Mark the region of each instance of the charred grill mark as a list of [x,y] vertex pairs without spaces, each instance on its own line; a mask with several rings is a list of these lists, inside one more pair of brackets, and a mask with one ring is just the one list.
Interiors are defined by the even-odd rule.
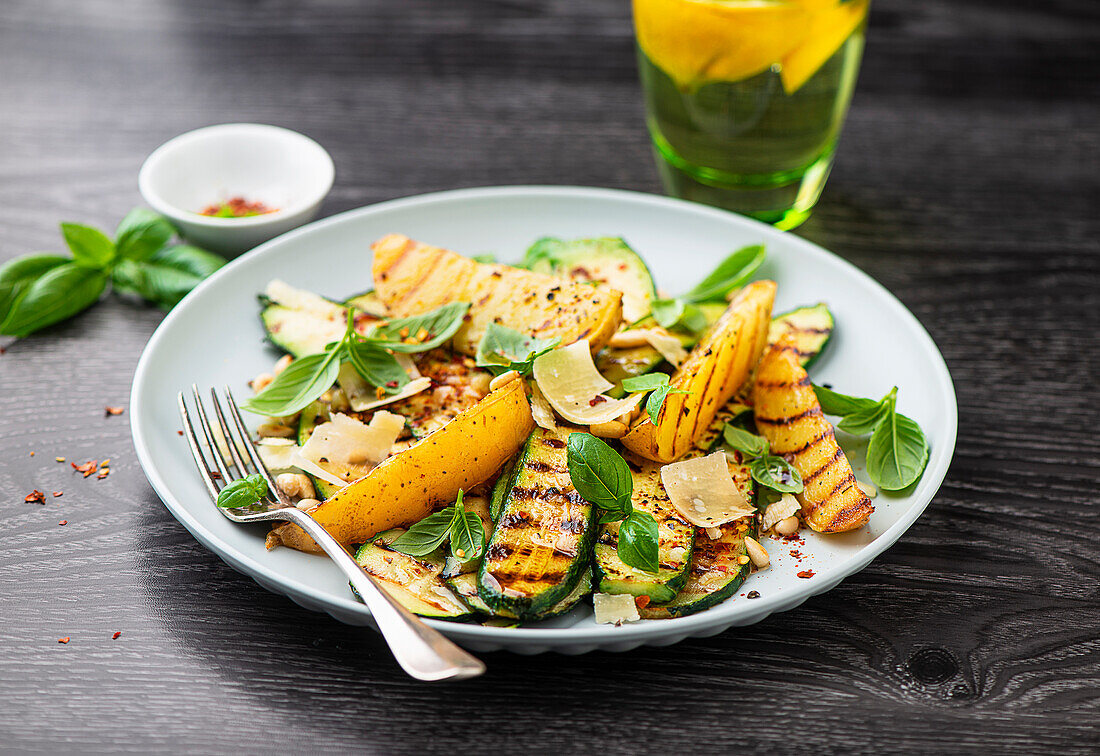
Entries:
[[528,500],[535,498],[538,493],[538,489],[514,486],[509,494],[513,499]]
[[559,525],[559,530],[566,532],[570,532],[578,535],[584,532],[586,524],[585,518],[577,517],[576,517],[562,519]]
[[834,428],[829,424],[828,427],[820,434],[802,446],[795,450],[783,453],[792,456],[792,457],[801,454],[817,444],[826,438],[834,435]]
[[758,424],[762,423],[767,425],[778,426],[786,426],[803,419],[814,417],[821,417],[823,413],[820,407],[812,407],[812,408],[792,416],[780,418],[770,418],[758,416],[755,419]]
[[549,438],[544,439],[544,444],[553,448],[564,448],[567,444],[559,439]]
[[759,387],[767,389],[782,389],[792,387],[803,387],[810,386],[812,382],[808,374],[804,374],[800,380],[796,381],[768,381],[758,380],[755,384]]
[[510,545],[504,544],[493,544],[486,550],[486,558],[490,560],[500,560],[511,556],[514,550]]
[[559,474],[565,474],[567,471],[551,465],[545,462],[538,461],[525,462],[525,469],[535,472],[542,473],[552,472]]
[[523,512],[510,512],[500,517],[499,527],[503,529],[523,529],[531,526],[531,520],[527,513]]
[[503,568],[493,571],[493,577],[503,586],[520,581],[533,580],[555,584],[560,583],[564,578],[565,572],[561,570],[549,570],[536,575],[528,572],[521,566]]
[[[423,271],[416,281],[406,292],[401,298],[399,302],[403,303],[409,300],[418,293],[421,288],[425,283],[434,273],[440,262],[447,253],[447,250],[439,248],[434,251],[431,261],[422,268]],[[401,256],[404,257],[404,251]]]
[[844,489],[855,484],[856,481],[853,473],[850,472],[840,480],[823,500],[826,501]]
[[814,480],[819,475],[834,466],[839,460],[843,458],[843,452],[838,445],[835,454],[828,460],[807,475],[802,476],[804,484],[808,484]]

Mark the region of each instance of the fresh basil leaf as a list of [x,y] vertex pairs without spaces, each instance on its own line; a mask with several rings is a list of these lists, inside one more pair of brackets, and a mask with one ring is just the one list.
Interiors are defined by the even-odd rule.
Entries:
[[452,555],[459,559],[466,561],[480,558],[485,542],[484,527],[481,518],[477,513],[466,510],[463,503],[463,492],[460,488],[456,501],[454,514],[450,526],[450,548]]
[[724,299],[729,292],[745,283],[765,260],[766,251],[763,245],[751,245],[736,251],[723,260],[712,272],[683,297],[686,302],[697,303]]
[[10,310],[0,329],[1,334],[23,337],[52,324],[68,318],[85,309],[97,301],[106,287],[107,276],[105,272],[89,268],[74,262],[68,262],[50,269],[33,281]]
[[532,269],[534,265],[542,261],[548,261],[551,265],[556,261],[557,257],[555,253],[562,243],[560,239],[549,237],[544,237],[537,240],[528,248],[522,261],[517,267]]
[[390,544],[393,549],[411,556],[426,556],[440,547],[451,536],[451,524],[455,511],[455,507],[449,507],[429,515],[413,525]]
[[189,273],[200,280],[207,277],[227,263],[224,257],[194,246],[185,244],[181,244],[162,248],[153,254],[150,260],[183,272]]
[[699,334],[707,330],[710,325],[703,310],[696,305],[691,303],[686,303],[678,325],[694,334]]
[[219,493],[217,499],[217,506],[224,508],[247,508],[256,504],[268,494],[269,488],[263,477],[258,474],[253,474],[238,479],[226,485]]
[[839,416],[845,416],[861,412],[870,412],[882,403],[869,399],[856,397],[839,393],[814,384],[813,389],[824,413],[828,415]]
[[766,438],[752,433],[727,423],[723,431],[723,438],[726,444],[749,458],[754,458],[767,456],[769,451],[769,444]]
[[119,224],[115,233],[115,247],[119,255],[124,258],[141,261],[146,260],[166,245],[175,233],[175,229],[165,217],[149,209],[139,207],[133,209]]
[[251,412],[268,416],[279,417],[293,414],[305,408],[335,384],[344,350],[339,346],[331,351],[309,355],[295,360],[264,390],[242,403],[241,407]]
[[491,264],[496,262],[496,256],[492,253],[485,253],[483,254],[475,255],[470,258],[474,261],[483,264]]
[[631,498],[633,490],[633,482],[629,467],[623,458],[602,440],[588,433],[570,433],[567,445],[567,464],[573,486],[583,498],[595,506],[609,513],[621,513],[623,518],[632,511]]
[[[374,326],[365,334],[366,338],[383,342],[386,347],[396,352],[412,353],[426,351],[440,346],[449,340],[463,323],[463,317],[469,308],[469,303],[454,302],[420,315],[396,319]],[[405,339],[414,340],[408,343]],[[423,332],[424,338],[419,338]]]
[[664,328],[669,329],[674,327],[680,320],[684,313],[687,304],[681,299],[653,299],[650,304],[650,312],[655,321]]
[[863,435],[872,433],[887,416],[889,409],[885,400],[872,407],[849,414],[843,417],[837,425],[840,430],[856,435]]
[[112,273],[112,282],[117,290],[135,294],[165,310],[169,310],[206,277],[227,262],[223,258],[195,247],[179,245],[158,250],[147,260],[142,261],[125,258],[119,261]]
[[866,467],[871,480],[881,489],[894,491],[904,489],[920,478],[926,466],[929,456],[929,445],[921,428],[914,420],[895,411],[891,401],[889,411],[872,436],[867,450]]
[[89,267],[98,268],[107,267],[114,259],[116,254],[115,245],[107,236],[97,229],[86,225],[70,223],[60,223],[63,236],[76,261],[84,264]]
[[49,271],[62,265],[72,262],[72,258],[46,254],[33,254],[12,259],[0,267],[0,327],[14,305],[37,279]]
[[392,354],[375,342],[367,341],[350,341],[347,345],[347,359],[361,377],[373,386],[380,387],[388,394],[398,393],[409,381],[408,374]]
[[475,363],[496,375],[512,370],[516,370],[525,375],[530,374],[536,358],[554,349],[560,342],[559,338],[543,339],[529,336],[511,328],[491,322],[479,343]]
[[752,461],[749,466],[751,476],[761,485],[783,493],[799,493],[803,491],[803,482],[798,470],[788,463],[784,458],[776,456],[763,456]]
[[647,398],[645,406],[645,411],[653,424],[657,425],[665,400],[669,394],[677,393],[682,394],[686,394],[690,392],[682,389],[674,389],[670,386],[666,384],[654,389]]
[[662,386],[667,386],[669,382],[669,376],[664,373],[656,372],[642,375],[629,377],[622,380],[621,385],[624,390],[630,393],[649,391],[657,389]]
[[635,509],[619,526],[617,554],[626,564],[650,573],[659,572],[658,545],[658,528],[656,520],[648,513]]

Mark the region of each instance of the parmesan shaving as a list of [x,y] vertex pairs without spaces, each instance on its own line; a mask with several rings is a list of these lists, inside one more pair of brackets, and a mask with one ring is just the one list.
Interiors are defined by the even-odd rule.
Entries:
[[407,383],[400,392],[367,402],[361,403],[358,407],[352,402],[352,409],[358,412],[363,412],[372,410],[415,395],[431,387],[432,383],[432,379],[425,377],[421,377]]
[[732,479],[725,454],[721,451],[702,457],[693,458],[663,466],[661,470],[662,482],[673,506],[683,517],[697,527],[712,528],[739,518],[753,515],[755,510]]
[[532,392],[530,398],[532,416],[536,424],[543,429],[559,433],[561,430],[555,419],[553,411],[549,403],[536,384],[532,384]]
[[674,367],[678,368],[687,357],[688,353],[677,338],[666,330],[659,328],[645,329],[645,340],[656,350]]
[[545,399],[562,418],[579,425],[590,425],[607,422],[633,410],[641,401],[644,393],[637,393],[623,399],[612,399],[603,393],[614,386],[599,373],[593,362],[588,339],[582,339],[566,347],[554,350],[537,358],[533,365],[533,376]]
[[595,623],[600,624],[611,624],[620,625],[625,622],[632,622],[640,619],[633,594],[614,594],[594,593],[593,598],[593,604],[595,615]]
[[415,363],[411,356],[405,353],[395,352],[393,355],[396,361],[408,375],[411,381],[422,377]]
[[296,466],[293,462],[293,458],[299,447],[293,441],[283,438],[263,438],[257,444],[257,451],[262,462],[272,473],[285,472]]
[[320,479],[338,486],[343,487],[352,481],[349,480],[343,480],[321,467],[316,463],[301,456],[300,450],[292,454],[292,462],[294,466]]
[[317,426],[299,453],[302,458],[321,465],[325,461],[352,467],[371,467],[388,457],[395,441],[404,428],[404,418],[385,411],[378,411],[368,425],[346,415],[334,413],[330,421]]
[[789,493],[784,493],[778,501],[774,502],[768,506],[764,513],[761,525],[761,531],[765,532],[769,530],[777,523],[799,512],[801,507],[795,496]]

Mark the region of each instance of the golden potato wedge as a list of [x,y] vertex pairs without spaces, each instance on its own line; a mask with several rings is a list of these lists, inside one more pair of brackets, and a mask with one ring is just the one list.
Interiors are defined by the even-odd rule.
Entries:
[[753,389],[754,414],[758,430],[769,441],[772,453],[784,456],[800,472],[805,488],[798,498],[802,506],[803,519],[815,531],[830,533],[855,529],[866,523],[873,510],[871,501],[858,486],[850,464],[836,441],[833,425],[824,417],[806,370],[801,366],[797,343],[786,335],[765,353],[758,368]]
[[670,380],[671,387],[689,392],[667,394],[657,426],[643,413],[622,440],[623,445],[640,456],[666,464],[675,461],[691,450],[718,412],[746,381],[759,360],[766,341],[776,287],[773,281],[759,281],[746,286],[705,334]]
[[384,237],[373,244],[373,276],[377,293],[396,318],[422,313],[452,302],[469,302],[471,306],[466,321],[453,338],[454,349],[473,356],[488,325],[494,321],[540,338],[560,338],[563,346],[587,337],[594,353],[603,347],[619,327],[622,316],[622,293],[611,289],[565,282],[558,278],[498,264],[481,264],[448,250],[420,243],[397,234]]
[[[364,477],[346,486],[311,511],[311,515],[342,544],[361,543],[383,530],[416,522],[432,512],[437,505],[453,502],[459,489],[468,490],[492,477],[521,446],[534,427],[523,380],[515,380],[498,389],[410,448],[384,461]],[[283,544],[303,551],[319,553],[320,549],[310,537],[296,525],[285,523],[274,528],[268,538],[268,548]]]

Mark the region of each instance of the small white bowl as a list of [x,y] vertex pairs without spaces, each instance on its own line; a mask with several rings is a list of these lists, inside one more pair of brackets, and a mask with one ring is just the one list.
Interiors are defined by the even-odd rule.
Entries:
[[[299,133],[279,127],[261,124],[233,123],[202,128],[182,134],[160,146],[146,159],[139,173],[139,192],[153,209],[169,218],[188,241],[213,251],[236,255],[313,219],[334,182],[334,164],[328,153],[315,141]],[[275,212],[243,218],[220,218],[201,215],[203,208],[238,196],[276,208]]]

